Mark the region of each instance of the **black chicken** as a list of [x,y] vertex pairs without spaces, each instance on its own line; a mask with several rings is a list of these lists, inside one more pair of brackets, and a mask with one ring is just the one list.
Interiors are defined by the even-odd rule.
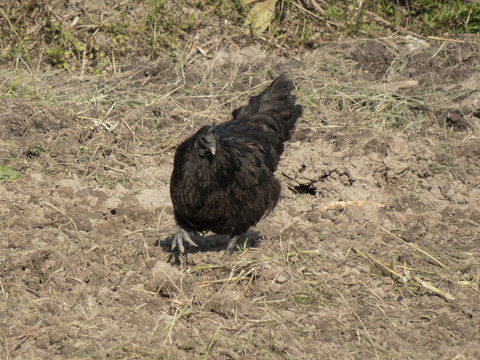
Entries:
[[233,119],[219,125],[205,126],[179,146],[174,157],[174,168],[171,176],[170,189],[175,218],[179,226],[172,243],[172,249],[178,247],[180,252],[184,252],[183,241],[195,246],[189,232],[207,230],[231,236],[223,257],[224,261],[231,255],[238,237],[260,221],[262,217],[275,207],[280,197],[281,185],[274,175],[284,148],[284,142],[290,139],[297,120],[302,114],[303,110],[301,106],[295,104],[295,96],[290,93],[294,87],[293,82],[284,74],[275,79],[260,95],[251,97],[247,106],[241,107],[233,111]]

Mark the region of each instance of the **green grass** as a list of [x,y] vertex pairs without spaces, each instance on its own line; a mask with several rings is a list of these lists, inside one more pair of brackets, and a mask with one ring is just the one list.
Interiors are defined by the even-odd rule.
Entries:
[[4,165],[0,164],[0,183],[8,182],[17,180],[20,176],[15,170],[11,169],[8,165]]
[[108,12],[101,16],[92,12],[80,13],[72,19],[59,15],[61,11],[44,6],[49,2],[42,0],[32,9],[29,4],[16,0],[6,0],[0,14],[0,38],[1,58],[27,67],[32,76],[34,92],[36,89],[35,75],[40,63],[46,63],[55,68],[68,69],[73,72],[99,74],[105,69],[114,65],[118,58],[128,55],[156,58],[161,54],[166,54],[175,59],[208,42],[208,38],[193,39],[194,34],[200,34],[207,24],[216,31],[206,36],[216,38],[221,42],[226,39],[239,41],[243,44],[258,43],[275,53],[294,54],[318,47],[322,42],[355,36],[383,36],[395,33],[416,34],[421,37],[432,35],[444,37],[454,37],[459,34],[479,32],[480,27],[480,9],[475,2],[418,0],[411,2],[406,6],[399,3],[381,0],[360,2],[351,0],[312,2],[311,7],[289,0],[277,0],[267,29],[260,33],[252,29],[247,20],[252,5],[246,5],[242,0],[168,2],[164,0],[150,0],[142,4],[146,8],[140,17],[132,16],[132,8],[140,5],[132,0],[116,4],[115,11]]

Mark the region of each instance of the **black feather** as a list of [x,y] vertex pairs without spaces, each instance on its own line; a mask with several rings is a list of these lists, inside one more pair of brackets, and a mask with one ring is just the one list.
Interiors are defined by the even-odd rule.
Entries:
[[[274,177],[284,146],[284,142],[290,139],[297,120],[302,114],[303,108],[295,103],[295,96],[291,94],[294,85],[285,75],[281,75],[270,84],[261,94],[251,97],[247,105],[233,111],[233,119],[218,125],[204,126],[195,134],[180,145],[176,151],[170,185],[170,191],[176,221],[182,230],[175,235],[173,247],[178,246],[183,253],[182,239],[190,231],[200,231],[209,230],[219,234],[226,234],[234,237],[227,249],[226,254],[232,250],[237,236],[243,234],[252,226],[258,223],[262,217],[275,207],[279,199],[281,188],[279,181]],[[187,241],[194,244],[188,237]]]

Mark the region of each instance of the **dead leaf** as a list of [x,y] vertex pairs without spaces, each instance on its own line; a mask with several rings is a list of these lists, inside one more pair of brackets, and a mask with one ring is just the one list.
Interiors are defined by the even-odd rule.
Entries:
[[275,0],[256,1],[252,0],[245,0],[246,5],[253,3],[253,5],[250,10],[247,16],[245,23],[247,25],[252,25],[256,32],[263,32],[267,29],[274,14],[275,8]]

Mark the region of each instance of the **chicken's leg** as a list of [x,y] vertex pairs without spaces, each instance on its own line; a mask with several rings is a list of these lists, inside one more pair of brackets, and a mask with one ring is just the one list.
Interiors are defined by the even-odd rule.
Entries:
[[179,225],[178,229],[175,235],[174,236],[172,243],[172,250],[178,247],[179,251],[183,254],[185,249],[184,250],[183,242],[185,241],[189,243],[189,244],[193,246],[198,247],[198,246],[191,238],[191,236],[189,232],[185,226],[181,225]]
[[223,263],[224,262],[228,260],[231,255],[233,251],[237,241],[240,236],[236,235],[231,238],[229,242],[222,258]]

